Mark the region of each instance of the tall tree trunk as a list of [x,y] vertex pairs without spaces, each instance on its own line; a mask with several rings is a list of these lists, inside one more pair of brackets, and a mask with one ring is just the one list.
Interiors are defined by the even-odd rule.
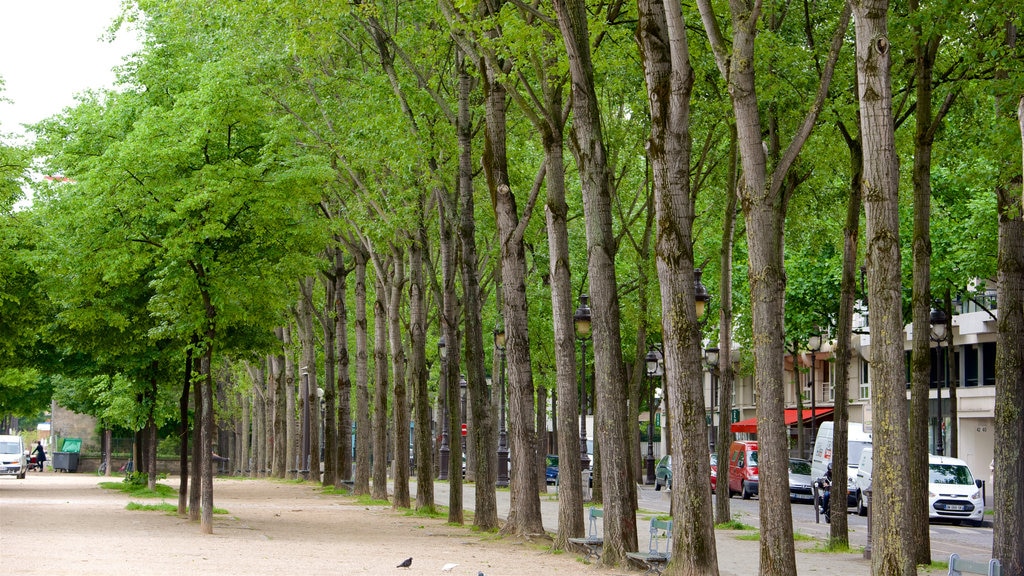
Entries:
[[[1024,375],[1024,216],[1024,194],[1019,190],[1002,188],[998,191],[999,223],[998,274],[998,299],[999,309],[996,357],[994,493],[1000,497],[995,502],[993,556],[999,560],[1004,574],[1024,574],[1024,541],[1020,536],[1024,531],[1024,456],[1020,449],[1020,439],[1024,437]],[[1024,97],[1019,98],[1016,112],[1023,146],[1024,142]]]
[[502,281],[502,308],[506,341],[507,375],[509,400],[510,476],[510,510],[507,523],[501,528],[504,534],[529,537],[544,533],[537,486],[534,448],[536,444],[533,422],[534,393],[528,335],[528,308],[525,283],[526,270],[525,251],[516,200],[509,181],[506,151],[506,90],[498,78],[502,71],[487,66],[482,72],[485,77],[484,88],[487,146],[484,157],[484,166],[495,212],[499,238]]
[[637,532],[635,510],[630,506],[629,461],[624,439],[619,432],[625,425],[625,383],[621,348],[619,308],[615,266],[615,248],[611,217],[611,184],[590,51],[586,4],[581,0],[555,0],[554,5],[560,30],[568,56],[574,116],[571,143],[580,174],[584,205],[588,255],[588,268],[593,306],[593,331],[596,402],[600,407],[602,418],[594,420],[601,454],[603,500],[605,515],[602,563],[611,566],[624,562],[626,553],[637,549]]
[[336,271],[340,266],[340,251],[332,248],[327,251],[331,267],[329,272],[321,276],[325,291],[324,310],[319,316],[324,339],[323,345],[324,363],[324,393],[322,399],[322,415],[320,402],[316,405],[317,422],[322,423],[323,471],[322,486],[335,486],[338,481],[338,453],[337,402],[335,369],[337,364],[336,349],[336,319],[334,315],[338,305],[334,301],[336,294],[335,284],[339,281]]
[[[186,353],[182,391],[179,401],[179,416],[180,422],[179,473],[178,506],[177,513],[184,516],[187,511],[188,480],[189,476],[188,456],[190,421],[188,412],[189,396],[193,375],[193,352],[197,338],[192,338],[192,345],[186,349]],[[106,438],[104,454],[104,462],[106,466],[106,475],[110,475],[110,460],[111,446],[108,438]]]
[[[463,524],[463,510],[461,464],[461,456],[458,449],[452,449],[456,444],[453,440],[454,424],[451,389],[455,385],[460,363],[459,330],[459,318],[456,289],[456,246],[447,198],[440,188],[437,192],[440,235],[440,261],[442,277],[442,308],[440,316],[440,332],[445,341],[444,355],[441,359],[438,401],[440,408],[440,424],[442,428],[442,454],[447,454],[447,468],[444,472],[450,483],[448,510],[448,523]],[[462,166],[465,162],[461,157],[468,154],[460,126],[460,180],[469,176],[462,172],[472,169]]]
[[353,460],[352,423],[352,381],[350,375],[350,363],[348,343],[348,306],[346,301],[347,293],[347,278],[352,269],[345,266],[344,253],[340,248],[336,252],[334,294],[333,300],[335,304],[337,377],[338,419],[337,433],[338,471],[335,485],[340,486],[343,481],[352,479]]
[[[940,39],[935,36],[924,37],[920,23],[914,23],[915,83],[916,92],[913,173],[914,222],[912,243],[913,265],[911,382],[909,465],[910,525],[913,532],[913,557],[916,564],[929,564],[931,555],[928,515],[928,470],[929,386],[932,362],[930,312],[932,305],[930,274],[932,248],[930,236],[931,187],[930,183],[932,146],[934,135],[932,115],[933,75],[934,62]],[[911,11],[920,14],[919,0],[912,0],[910,4]]]
[[188,510],[190,521],[197,523],[200,519],[201,497],[201,460],[202,440],[201,436],[203,399],[201,387],[204,376],[202,365],[204,354],[199,354],[194,359],[194,370],[196,377],[193,386],[193,404],[194,416],[192,436],[192,448],[191,452],[192,464],[190,468],[190,486]]
[[421,216],[415,240],[409,246],[410,273],[409,294],[410,321],[409,325],[411,352],[409,377],[413,387],[416,477],[417,484],[416,509],[431,512],[435,511],[434,500],[431,415],[429,392],[427,384],[425,341],[427,315],[425,299],[426,288],[423,271],[423,257],[426,250],[426,233],[422,207],[424,203],[421,196],[419,203]]
[[301,444],[302,451],[300,470],[304,471],[307,479],[319,481],[320,460],[319,441],[319,415],[320,415],[317,378],[316,347],[313,320],[314,309],[313,296],[313,278],[309,277],[299,282],[301,294],[296,314],[301,348],[302,363],[300,373],[302,379],[300,386]]
[[[271,354],[268,362],[272,376],[274,388],[273,451],[271,470],[271,476],[275,478],[285,478],[289,467],[288,454],[288,416],[287,411],[290,386],[290,379],[286,370],[287,363],[284,354]],[[281,327],[274,329],[278,340],[284,343],[285,328]],[[249,447],[247,442],[243,440],[243,458],[247,458]],[[238,464],[245,465],[248,460],[246,459]]]
[[368,363],[368,332],[366,282],[366,273],[368,256],[362,247],[353,242],[349,242],[348,247],[355,260],[355,306],[356,372],[356,460],[353,492],[358,495],[370,494],[371,457],[371,439],[375,438],[370,405]]
[[394,451],[393,474],[394,493],[393,508],[411,508],[411,501],[409,489],[410,465],[410,416],[406,382],[407,361],[402,340],[401,324],[402,292],[406,283],[405,274],[405,251],[398,247],[393,247],[393,273],[389,280],[388,313],[388,329],[392,374],[394,385],[393,417],[394,433]]
[[[690,134],[690,99],[694,78],[690,64],[686,32],[680,4],[653,0],[639,0],[639,39],[642,50],[651,118],[651,134],[646,148],[652,165],[655,210],[658,224],[656,247],[658,277],[661,289],[662,327],[665,368],[663,382],[668,391],[673,419],[668,425],[682,433],[674,435],[671,454],[701,455],[707,451],[708,432],[704,413],[703,370],[701,364],[700,330],[695,305],[695,278],[692,229],[695,216],[694,198],[690,184],[691,139]],[[718,574],[717,555],[710,495],[707,488],[710,466],[707,457],[673,458],[672,514],[674,523],[671,573],[677,574]],[[602,411],[609,406],[602,402]]]
[[536,389],[536,402],[534,402],[536,418],[535,430],[536,432],[534,452],[535,456],[536,480],[539,493],[547,493],[546,470],[546,457],[548,453],[547,428],[547,407],[548,401],[547,388],[539,385]]
[[898,166],[895,150],[890,77],[890,49],[887,24],[888,0],[855,0],[856,55],[863,144],[863,181],[866,218],[867,267],[871,321],[871,359],[873,378],[874,433],[873,508],[873,533],[872,574],[891,576],[916,574],[913,533],[910,528],[910,517],[905,508],[908,498],[908,465],[905,454],[908,437],[903,344],[904,340],[902,312],[898,204]]
[[374,334],[374,368],[375,372],[374,395],[372,488],[371,497],[377,500],[388,500],[387,482],[388,462],[387,429],[388,418],[387,401],[389,385],[387,371],[388,367],[387,340],[387,314],[384,298],[386,288],[378,268],[373,312],[375,325]]
[[731,520],[728,487],[727,476],[728,449],[734,437],[731,430],[731,418],[725,417],[732,414],[732,392],[734,384],[734,372],[732,356],[732,331],[733,313],[732,282],[733,248],[735,240],[735,228],[737,209],[737,188],[738,150],[735,124],[730,121],[730,142],[729,171],[727,179],[726,204],[724,212],[720,258],[719,309],[719,328],[720,332],[719,353],[719,424],[716,445],[718,468],[718,476],[715,493],[715,523],[724,523]]
[[[856,276],[860,220],[862,204],[861,184],[862,180],[862,151],[859,138],[859,129],[856,138],[850,136],[844,129],[842,131],[850,152],[851,175],[846,217],[843,233],[844,239],[840,297],[836,331],[837,337],[834,351],[836,376],[835,380],[834,431],[833,446],[844,446],[837,439],[841,433],[845,443],[848,438],[848,405],[849,391],[848,386],[852,352],[851,341],[853,312],[856,299]],[[849,545],[848,523],[846,512],[846,502],[841,498],[829,500],[832,507],[830,534],[830,545],[843,550]],[[849,453],[842,451],[843,463],[836,460],[840,455],[837,449],[833,454],[833,486],[845,486]]]

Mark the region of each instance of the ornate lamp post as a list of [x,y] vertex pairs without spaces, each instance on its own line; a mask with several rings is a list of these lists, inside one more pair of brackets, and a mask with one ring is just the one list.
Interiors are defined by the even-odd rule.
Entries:
[[715,415],[715,411],[717,396],[718,374],[717,369],[719,362],[719,349],[715,347],[705,349],[704,357],[711,377],[710,400],[710,406],[709,447],[712,452],[715,451],[717,434],[716,435]]
[[581,356],[580,401],[580,446],[582,469],[587,470],[590,466],[590,460],[587,449],[587,426],[586,422],[587,410],[586,365],[586,342],[591,338],[591,310],[588,305],[588,296],[584,294],[579,298],[580,303],[573,315],[576,337],[581,343]]
[[808,347],[811,357],[811,370],[810,374],[811,404],[812,411],[811,420],[810,440],[811,446],[814,446],[816,438],[815,426],[816,422],[816,386],[815,382],[816,354],[821,349],[822,343],[822,337],[819,331],[808,337]]
[[940,308],[933,308],[930,313],[931,340],[937,343],[939,353],[936,364],[941,366],[939,370],[940,376],[937,387],[937,432],[935,446],[936,454],[940,456],[944,455],[944,441],[942,399],[942,389],[944,384],[946,363],[943,359],[942,346],[947,337],[947,314]]
[[448,352],[444,335],[442,335],[438,342],[439,355],[441,359],[441,380],[439,388],[439,406],[442,434],[441,432],[440,465],[438,477],[439,480],[448,480],[448,472],[450,457],[449,434],[447,412],[447,404],[446,381],[445,375],[446,367],[446,360]]
[[[646,484],[655,484],[655,459],[653,451],[653,429],[654,415],[657,409],[655,398],[654,386],[652,382],[650,386],[649,401],[649,413],[647,429],[647,453],[645,460],[647,476]],[[646,375],[652,379],[656,377],[660,374],[660,365],[662,357],[661,352],[656,348],[651,348],[645,356]]]
[[302,400],[300,416],[301,420],[301,455],[302,461],[298,472],[305,477],[308,475],[311,457],[311,428],[310,424],[311,412],[309,404],[309,374],[307,366],[302,366],[300,371],[302,379],[300,387],[300,395]]
[[694,268],[695,305],[696,315],[699,320],[704,314],[707,304],[710,300],[710,295],[708,291],[701,281],[702,273],[702,268]]
[[467,393],[467,382],[464,375],[460,375],[459,386],[460,384],[461,402],[461,428],[460,432],[461,438],[461,443],[462,459],[467,457],[466,443],[467,441],[467,413],[466,409]]
[[494,344],[500,355],[499,388],[500,399],[499,406],[499,431],[497,452],[498,456],[498,463],[496,485],[500,487],[509,487],[509,482],[507,433],[506,426],[506,400],[504,387],[505,381],[504,377],[505,367],[505,348],[506,340],[504,327],[501,323],[493,330]]

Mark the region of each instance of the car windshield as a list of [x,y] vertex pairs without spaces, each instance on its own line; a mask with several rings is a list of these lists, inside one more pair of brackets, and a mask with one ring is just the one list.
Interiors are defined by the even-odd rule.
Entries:
[[974,481],[973,477],[968,467],[963,465],[949,464],[929,464],[929,483],[937,484],[956,485],[973,485]]
[[0,453],[7,454],[20,454],[20,445],[16,442],[0,442]]
[[790,472],[794,474],[811,475],[811,466],[810,462],[804,460],[794,459],[790,459]]
[[713,466],[717,466],[717,459],[718,461],[717,453],[713,452],[711,453],[710,454],[710,464]]
[[748,465],[755,466],[758,464],[758,452],[755,450],[748,452],[749,459],[748,461]]
[[557,467],[558,465],[558,456],[556,455],[549,455],[546,457],[547,461],[546,465],[549,466]]
[[847,446],[848,446],[847,462],[849,467],[855,468],[858,466],[863,450],[872,446],[870,442],[849,441]]

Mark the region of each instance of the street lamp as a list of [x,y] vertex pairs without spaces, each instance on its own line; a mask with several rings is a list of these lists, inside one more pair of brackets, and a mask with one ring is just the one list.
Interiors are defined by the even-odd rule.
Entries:
[[711,413],[709,431],[710,438],[709,443],[709,447],[712,452],[715,451],[716,439],[715,410],[717,395],[718,374],[717,369],[719,362],[719,348],[714,347],[705,349],[704,357],[709,369],[711,379],[710,402],[710,409]]
[[935,446],[936,454],[940,456],[944,455],[943,421],[942,398],[942,388],[944,383],[946,362],[943,361],[942,348],[942,343],[947,339],[947,314],[940,308],[933,308],[930,313],[931,339],[936,342],[938,347],[937,364],[941,366],[939,373],[940,377],[937,384],[937,409],[938,413],[937,424],[937,433]]
[[509,487],[508,457],[509,452],[507,442],[506,419],[506,403],[504,386],[505,382],[504,374],[505,370],[505,353],[506,337],[503,324],[499,322],[493,332],[494,344],[500,355],[499,387],[500,401],[498,450],[498,464],[496,484],[499,487]]
[[813,447],[815,440],[816,397],[815,384],[816,353],[821,350],[822,342],[822,337],[819,330],[808,337],[808,347],[811,357],[811,371],[810,375],[811,401],[812,414],[811,419],[810,442]]
[[573,316],[576,337],[581,343],[581,356],[580,401],[580,445],[582,469],[587,470],[590,466],[590,461],[587,449],[587,427],[586,423],[587,409],[586,366],[586,342],[591,338],[591,310],[588,304],[589,297],[583,293],[579,298],[580,303]]
[[461,442],[462,458],[466,457],[467,418],[466,408],[467,386],[467,382],[464,375],[460,375],[459,386],[460,384],[461,400],[461,428],[460,432],[461,438]]
[[301,474],[308,474],[310,465],[310,435],[311,431],[310,426],[310,421],[311,413],[309,405],[309,375],[307,366],[301,366],[301,375],[302,379],[300,387],[300,395],[302,399],[300,418],[301,416],[301,454],[302,462],[298,472]]
[[320,416],[319,428],[320,432],[319,437],[319,446],[320,462],[323,463],[325,455],[325,419],[326,415],[325,410],[325,402],[324,398],[325,392],[323,388],[318,386],[317,389],[317,393]]
[[704,314],[707,304],[710,300],[710,295],[707,289],[703,284],[701,280],[702,274],[702,268],[694,268],[694,275],[695,303],[696,315],[699,320]]
[[439,339],[438,344],[438,349],[441,360],[441,366],[440,370],[441,380],[439,388],[439,401],[441,426],[442,432],[441,436],[439,480],[448,480],[448,471],[450,458],[449,434],[447,413],[446,370],[446,360],[448,352],[445,336],[442,334]]
[[[656,409],[654,387],[653,382],[650,386],[649,401],[649,412],[647,430],[647,452],[646,459],[647,484],[653,484],[656,482],[655,473],[655,460],[653,450],[653,426],[654,416]],[[649,378],[654,378],[658,376],[662,354],[657,348],[651,348],[645,356],[646,374]]]

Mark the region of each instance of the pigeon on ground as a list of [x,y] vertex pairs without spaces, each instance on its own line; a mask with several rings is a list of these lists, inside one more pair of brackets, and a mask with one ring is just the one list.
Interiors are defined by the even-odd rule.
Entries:
[[453,563],[446,563],[441,569],[443,573],[451,573],[451,571],[459,564]]
[[408,558],[402,562],[396,567],[400,568],[409,568],[411,565],[412,561],[412,557],[411,557],[409,558]]

